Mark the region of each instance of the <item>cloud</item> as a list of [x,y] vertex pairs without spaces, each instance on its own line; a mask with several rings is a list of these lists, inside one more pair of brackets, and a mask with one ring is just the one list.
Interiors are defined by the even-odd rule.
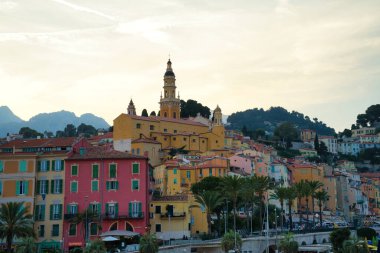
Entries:
[[16,8],[19,5],[15,2],[11,1],[0,1],[0,12],[4,11],[8,11]]

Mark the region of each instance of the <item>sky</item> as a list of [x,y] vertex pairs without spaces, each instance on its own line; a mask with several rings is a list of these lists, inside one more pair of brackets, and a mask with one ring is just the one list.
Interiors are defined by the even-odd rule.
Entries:
[[130,1],[122,0],[0,0],[0,105],[6,105],[17,115],[25,120],[39,113],[66,110],[75,112],[78,116],[88,112],[104,118],[110,124],[121,113],[125,113],[130,99],[134,101],[138,115],[144,109],[158,111],[166,63],[170,54],[181,99],[193,99],[213,109],[219,105],[225,115],[253,108],[268,108],[272,106],[282,106],[290,111],[298,111],[312,118],[316,117],[338,131],[349,128],[359,113],[363,113],[369,105],[380,103],[380,1],[350,0],[341,1],[241,0],[191,0]]

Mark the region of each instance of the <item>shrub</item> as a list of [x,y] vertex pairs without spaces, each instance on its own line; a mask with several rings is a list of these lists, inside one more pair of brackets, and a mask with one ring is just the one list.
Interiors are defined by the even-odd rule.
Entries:
[[371,228],[366,227],[364,228],[357,229],[357,236],[364,239],[365,238],[369,239],[369,240],[373,238],[374,237],[376,237],[376,233],[377,234],[375,230]]

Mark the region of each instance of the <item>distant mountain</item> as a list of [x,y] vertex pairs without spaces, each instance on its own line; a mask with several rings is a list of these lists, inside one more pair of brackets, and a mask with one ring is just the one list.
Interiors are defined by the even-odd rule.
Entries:
[[335,130],[316,118],[311,119],[303,114],[295,111],[289,112],[285,109],[281,107],[271,107],[270,109],[266,110],[256,108],[247,110],[242,112],[237,112],[230,115],[227,120],[229,124],[228,128],[233,129],[237,129],[241,130],[245,125],[248,130],[263,129],[269,132],[273,133],[275,128],[280,124],[284,122],[290,122],[296,125],[298,129],[312,129],[316,131],[319,135],[335,135]]
[[96,128],[108,128],[109,124],[103,119],[92,114],[88,113],[82,115],[78,117],[72,112],[62,110],[57,112],[47,113],[41,113],[37,115],[32,117],[29,121],[24,121],[12,113],[12,111],[7,106],[2,106],[0,109],[0,137],[4,137],[8,133],[18,133],[21,127],[29,127],[43,133],[45,131],[49,131],[54,133],[59,130],[63,130],[67,124],[72,124],[78,126],[82,123],[93,126]]

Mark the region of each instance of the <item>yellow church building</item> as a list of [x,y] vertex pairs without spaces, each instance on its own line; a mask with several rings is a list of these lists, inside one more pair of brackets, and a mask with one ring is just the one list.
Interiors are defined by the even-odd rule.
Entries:
[[182,148],[192,154],[198,154],[208,151],[224,149],[224,142],[225,130],[222,121],[222,112],[218,105],[213,113],[213,120],[202,118],[200,121],[199,117],[183,119],[180,118],[180,97],[176,95],[175,75],[172,68],[172,64],[169,58],[164,76],[163,97],[161,93],[159,115],[146,117],[136,115],[136,109],[131,99],[127,113],[123,113],[114,119],[113,131],[114,147],[116,150],[132,152],[132,150],[136,150],[135,145],[137,139],[149,139],[161,143],[161,150],[167,152],[173,148]]

